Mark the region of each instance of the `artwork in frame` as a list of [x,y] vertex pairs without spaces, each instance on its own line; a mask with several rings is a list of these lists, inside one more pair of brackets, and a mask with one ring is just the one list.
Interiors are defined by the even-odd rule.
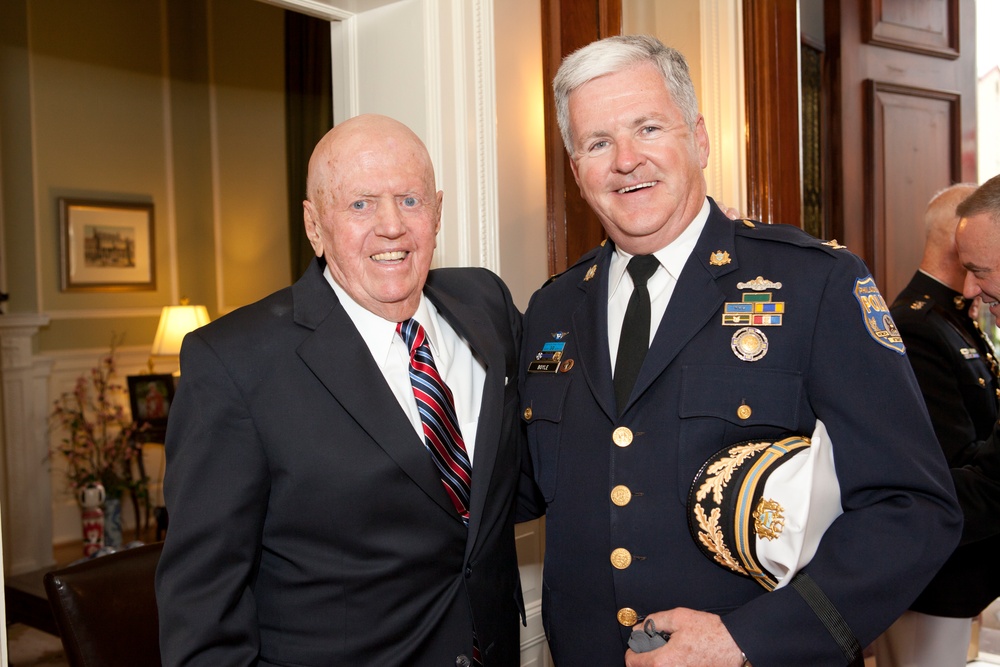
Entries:
[[133,422],[138,426],[137,437],[140,441],[153,442],[164,442],[168,416],[175,390],[174,376],[169,374],[145,374],[127,377],[129,399]]
[[60,198],[61,290],[65,292],[98,291],[130,291],[155,290],[154,215],[154,204],[82,199]]

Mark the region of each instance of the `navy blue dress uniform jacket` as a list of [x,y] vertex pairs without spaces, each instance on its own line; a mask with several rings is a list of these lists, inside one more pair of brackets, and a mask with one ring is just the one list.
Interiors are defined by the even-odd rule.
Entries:
[[[832,442],[845,513],[830,526],[815,557],[805,570],[841,614],[863,648],[905,610],[958,543],[961,520],[950,478],[902,347],[895,344],[885,302],[878,295],[863,263],[845,249],[822,243],[792,226],[730,221],[714,204],[704,230],[683,270],[621,418],[616,410],[607,337],[607,273],[612,251],[611,242],[593,251],[533,295],[523,325],[521,402],[537,496],[524,491],[520,518],[544,511],[547,517],[542,614],[555,663],[561,666],[622,664],[630,629],[618,621],[620,611],[631,609],[639,616],[680,606],[717,614],[755,667],[846,665],[845,653],[799,593],[789,586],[770,592],[702,556],[689,531],[685,507],[691,482],[705,460],[725,446],[750,439],[812,433],[817,418],[826,423]],[[736,327],[723,325],[724,304],[741,302],[752,290],[738,284],[759,278],[781,284],[768,292],[784,308],[780,326],[759,327],[767,339],[766,354],[755,361],[740,360],[731,348]],[[556,336],[567,342],[560,355],[567,372],[528,373],[529,364]],[[611,565],[614,549],[627,549],[632,561],[622,570]],[[611,434],[625,426],[633,437],[625,447],[615,444]],[[612,490],[623,485],[632,493],[628,503],[612,502]]]
[[156,578],[163,665],[286,665],[328,667],[339,665],[451,666],[472,655],[474,629],[487,667],[517,665],[519,652],[518,617],[523,612],[513,533],[513,502],[520,462],[521,442],[516,385],[520,316],[500,278],[483,269],[431,270],[424,293],[485,364],[486,374],[474,456],[468,529],[443,489],[438,471],[323,273],[324,262],[316,261],[295,285],[221,318],[186,337],[181,354],[182,373],[167,432],[166,501],[171,521]]
[[[939,442],[950,467],[957,468],[969,462],[982,442],[989,438],[997,419],[997,381],[992,350],[968,313],[970,303],[957,291],[918,271],[897,298],[890,310],[904,343]],[[1000,534],[989,539],[960,547],[952,555],[911,607],[914,611],[937,616],[969,618],[977,615],[1000,595],[1000,569],[995,566],[996,555],[1000,550]]]

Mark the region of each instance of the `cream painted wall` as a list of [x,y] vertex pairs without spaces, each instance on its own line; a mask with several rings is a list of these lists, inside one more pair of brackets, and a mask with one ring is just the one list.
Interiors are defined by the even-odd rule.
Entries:
[[496,113],[499,199],[500,272],[519,307],[524,311],[531,295],[547,278],[546,191],[543,92],[547,84],[543,81],[541,43],[541,11],[538,0],[502,0],[495,10]]
[[[11,298],[7,312],[45,312],[53,321],[37,337],[40,352],[104,346],[112,331],[126,332],[127,345],[149,345],[160,308],[186,296],[208,305],[213,317],[286,285],[290,281],[285,197],[283,19],[279,9],[249,0],[150,0],[126,3],[102,0],[82,4],[68,0],[12,0],[0,6],[0,60],[5,113],[0,114],[0,161],[3,165],[4,266]],[[57,198],[66,196],[154,203],[156,287],[155,291],[67,293],[61,291]]]
[[247,0],[213,0],[209,4],[209,25],[213,178],[217,259],[218,308],[221,313],[245,305],[289,284],[290,276],[284,110],[284,24],[281,10]]

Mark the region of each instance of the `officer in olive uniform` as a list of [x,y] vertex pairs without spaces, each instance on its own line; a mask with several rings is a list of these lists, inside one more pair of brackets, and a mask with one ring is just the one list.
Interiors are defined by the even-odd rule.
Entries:
[[[981,443],[989,437],[997,420],[997,365],[991,345],[969,313],[971,302],[960,293],[967,273],[958,258],[954,236],[959,219],[954,208],[977,188],[974,184],[957,184],[940,191],[929,202],[925,216],[926,242],[921,265],[905,289],[899,295],[890,310],[902,337],[941,448],[951,468],[958,468],[970,462]],[[879,667],[942,667],[965,665],[971,633],[971,621],[1000,594],[1000,573],[994,564],[995,556],[1000,550],[1000,535],[990,539],[958,548],[906,613],[875,643]]]
[[[793,227],[729,220],[704,193],[708,140],[682,55],[649,37],[621,36],[598,41],[566,58],[555,81],[557,111],[577,182],[611,239],[534,294],[526,314],[521,363],[521,401],[536,495],[521,498],[520,518],[546,512],[543,619],[556,666],[669,664],[691,666],[845,665],[861,660],[861,650],[904,610],[956,546],[961,520],[949,476],[888,308],[862,261],[834,241],[822,242]],[[745,441],[811,434],[821,418],[832,442],[843,512],[828,528],[811,562],[787,585],[772,592],[706,557],[689,528],[688,495],[702,465],[720,449]],[[636,293],[650,327],[634,385],[617,400],[615,386],[623,364],[622,339],[632,337],[631,303]],[[672,638],[651,653],[626,652],[633,625],[647,617]],[[652,275],[633,274],[634,256],[656,257]],[[733,547],[715,540],[711,548],[722,557]]]

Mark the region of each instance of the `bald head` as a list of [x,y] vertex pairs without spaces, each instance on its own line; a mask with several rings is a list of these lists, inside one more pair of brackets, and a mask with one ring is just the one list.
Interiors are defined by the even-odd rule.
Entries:
[[410,128],[393,118],[376,114],[363,114],[342,122],[327,132],[315,147],[308,165],[306,198],[318,206],[323,206],[330,195],[329,185],[344,170],[351,170],[356,164],[358,157],[364,154],[382,153],[418,166],[425,171],[426,184],[430,190],[434,188],[434,175],[431,160],[424,144]]
[[961,291],[966,271],[959,260],[955,243],[955,234],[960,218],[956,212],[957,206],[977,189],[976,184],[962,183],[945,188],[934,195],[928,204],[924,217],[926,236],[926,242],[920,268],[954,290]]
[[357,304],[384,319],[395,322],[411,317],[418,307],[423,287],[430,268],[440,222],[442,192],[435,192],[433,168],[427,151],[420,139],[407,127],[395,120],[379,115],[364,115],[343,122],[328,132],[315,148],[309,163],[306,200],[303,206],[306,233],[317,257],[323,257],[331,277]]

